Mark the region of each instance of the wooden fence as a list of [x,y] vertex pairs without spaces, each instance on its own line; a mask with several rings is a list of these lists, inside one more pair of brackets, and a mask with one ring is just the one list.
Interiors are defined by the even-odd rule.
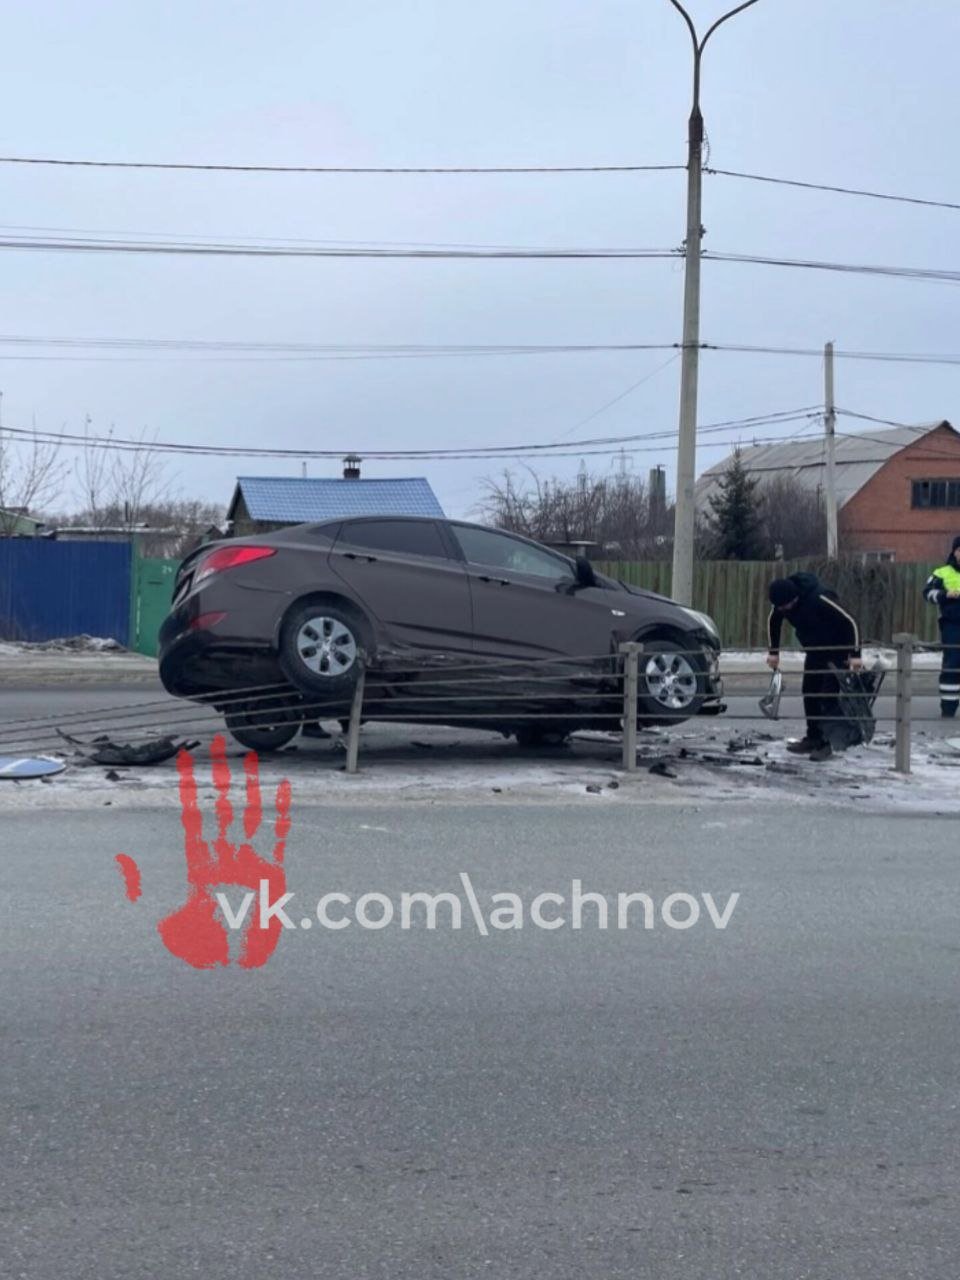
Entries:
[[[836,590],[845,608],[857,618],[864,640],[888,642],[897,631],[911,632],[928,641],[938,640],[936,610],[922,599],[922,588],[934,564],[864,564],[859,561],[804,560],[778,562],[700,561],[695,566],[694,607],[710,615],[717,623],[726,648],[763,648],[767,643],[767,587],[772,578],[803,570],[817,573],[823,584]],[[596,567],[606,574],[665,595],[670,595],[672,568],[670,562],[597,562]],[[787,627],[784,639],[791,633]]]

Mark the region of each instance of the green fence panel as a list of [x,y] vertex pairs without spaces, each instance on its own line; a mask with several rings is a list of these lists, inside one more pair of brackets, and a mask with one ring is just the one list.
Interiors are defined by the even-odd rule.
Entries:
[[[857,560],[805,560],[780,562],[699,561],[694,573],[694,607],[714,617],[726,648],[761,648],[767,644],[768,586],[771,579],[801,570],[815,572],[824,584],[836,590],[845,608],[857,618],[864,640],[888,643],[898,631],[912,632],[928,642],[937,640],[937,611],[923,600],[922,588],[933,566],[921,563],[865,564]],[[597,569],[625,582],[670,596],[672,566],[665,562],[597,562]]]
[[134,557],[132,569],[131,598],[131,647],[137,651],[148,656],[156,656],[158,647],[158,632],[170,608],[174,583],[179,560],[147,557]]

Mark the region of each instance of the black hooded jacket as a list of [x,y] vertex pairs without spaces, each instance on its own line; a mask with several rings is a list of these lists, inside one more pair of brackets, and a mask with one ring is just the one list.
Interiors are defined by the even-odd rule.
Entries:
[[960,626],[960,599],[948,599],[948,591],[956,588],[955,581],[948,581],[952,576],[950,569],[959,570],[955,554],[960,546],[960,535],[954,538],[949,554],[945,559],[944,564],[929,577],[923,591],[924,597],[928,602],[938,605],[940,622],[954,626]]
[[825,649],[838,656],[860,656],[860,638],[857,623],[837,602],[835,593],[823,587],[815,573],[797,572],[786,579],[795,585],[798,595],[797,604],[787,611],[772,608],[768,620],[769,649],[773,653],[779,653],[782,626],[784,619],[791,624],[801,645],[808,650]]

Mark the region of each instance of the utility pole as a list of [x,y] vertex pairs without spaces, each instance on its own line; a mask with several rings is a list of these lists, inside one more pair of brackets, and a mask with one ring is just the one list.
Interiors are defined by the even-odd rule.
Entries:
[[835,434],[836,414],[834,398],[834,342],[826,342],[824,352],[824,398],[825,410],[824,417],[826,452],[826,509],[827,531],[827,554],[829,559],[836,559],[838,555],[838,514],[836,484],[835,453]]
[[703,51],[712,34],[727,20],[755,4],[758,0],[746,0],[717,20],[700,40],[694,24],[679,0],[669,0],[685,21],[691,37],[694,57],[692,106],[688,124],[687,201],[682,357],[672,591],[673,598],[682,604],[692,604],[695,539],[695,491],[697,412],[700,336],[700,275],[702,239],[702,162],[704,123],[700,107],[700,73]]

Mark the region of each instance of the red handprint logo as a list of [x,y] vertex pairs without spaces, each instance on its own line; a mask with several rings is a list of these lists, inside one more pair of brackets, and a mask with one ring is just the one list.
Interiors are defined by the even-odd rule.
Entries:
[[[280,781],[276,794],[275,844],[271,859],[256,854],[251,843],[261,827],[262,811],[258,758],[252,751],[244,759],[246,799],[243,815],[244,841],[237,846],[227,838],[235,814],[230,800],[231,778],[224,737],[218,734],[211,742],[212,779],[217,795],[215,807],[219,832],[212,846],[203,838],[203,819],[199,808],[193,758],[188,750],[181,750],[177,759],[189,897],[182,907],[160,921],[157,927],[166,949],[195,968],[212,968],[229,963],[229,930],[218,914],[216,891],[228,886],[249,890],[240,918],[245,921],[238,964],[251,969],[263,965],[274,951],[282,928],[282,911],[249,912],[256,893],[274,903],[286,900],[284,858],[290,826],[291,787],[288,780]],[[140,871],[133,859],[121,853],[116,859],[124,878],[128,897],[135,901],[140,896]]]

